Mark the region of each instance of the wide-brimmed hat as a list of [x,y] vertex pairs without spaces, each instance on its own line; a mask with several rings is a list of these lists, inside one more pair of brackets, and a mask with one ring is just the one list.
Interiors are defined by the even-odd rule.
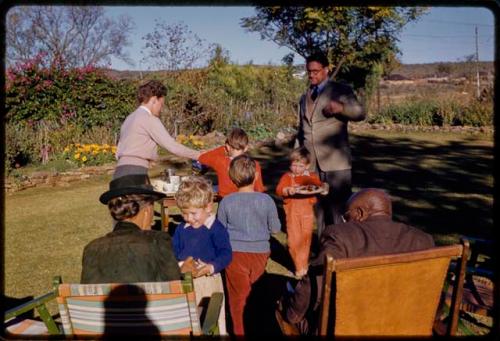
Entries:
[[126,175],[115,179],[110,182],[109,186],[109,190],[103,193],[99,198],[100,202],[104,204],[108,204],[109,200],[122,195],[139,194],[150,195],[154,197],[154,201],[166,197],[165,193],[154,191],[148,176],[144,174],[134,174],[132,175]]

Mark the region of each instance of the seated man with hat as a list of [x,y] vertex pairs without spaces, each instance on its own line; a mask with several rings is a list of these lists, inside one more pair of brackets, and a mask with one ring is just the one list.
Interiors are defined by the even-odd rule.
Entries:
[[101,203],[106,204],[112,217],[117,221],[112,232],[92,241],[84,248],[82,264],[81,283],[123,283],[165,281],[180,279],[180,271],[171,244],[171,239],[168,233],[160,231],[151,230],[154,214],[153,205],[155,201],[165,197],[163,193],[154,191],[147,174],[134,174],[120,177],[110,181],[109,190],[102,194],[99,199]]

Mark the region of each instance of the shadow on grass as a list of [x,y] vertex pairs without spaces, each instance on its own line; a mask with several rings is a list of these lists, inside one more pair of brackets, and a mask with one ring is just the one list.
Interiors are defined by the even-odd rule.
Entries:
[[[395,219],[420,228],[432,234],[447,235],[455,235],[460,234],[489,239],[493,238],[493,148],[470,143],[469,137],[459,141],[447,141],[440,143],[401,137],[379,138],[381,137],[351,135],[351,144],[353,156],[353,184],[354,188],[373,187],[385,189],[393,199],[393,209]],[[264,182],[268,189],[268,193],[274,195],[275,188],[280,177],[288,168],[287,154],[290,150],[290,144],[282,147],[271,146],[263,148],[254,156],[262,165]]]

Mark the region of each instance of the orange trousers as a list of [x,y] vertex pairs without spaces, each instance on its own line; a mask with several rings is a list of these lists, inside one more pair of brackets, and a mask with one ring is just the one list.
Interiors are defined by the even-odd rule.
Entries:
[[241,252],[233,251],[231,263],[225,268],[226,276],[225,275],[228,298],[228,302],[231,315],[231,319],[233,324],[233,333],[237,336],[244,335],[244,312],[247,299],[250,294],[252,286],[264,273],[267,261],[269,257],[270,253],[261,253]]
[[313,205],[308,202],[295,200],[283,206],[284,208],[286,216],[287,232],[287,241],[290,254],[295,266],[295,271],[307,270],[313,230],[314,216]]

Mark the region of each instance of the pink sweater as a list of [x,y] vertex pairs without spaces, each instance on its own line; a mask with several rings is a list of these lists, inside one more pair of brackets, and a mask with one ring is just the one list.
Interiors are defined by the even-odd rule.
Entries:
[[128,165],[134,165],[148,168],[151,161],[157,160],[157,145],[159,145],[175,155],[196,160],[199,156],[199,152],[186,147],[179,143],[169,134],[159,118],[148,112],[144,107],[141,106],[127,117],[121,127],[119,142],[117,148],[117,155],[118,161],[117,166]]

